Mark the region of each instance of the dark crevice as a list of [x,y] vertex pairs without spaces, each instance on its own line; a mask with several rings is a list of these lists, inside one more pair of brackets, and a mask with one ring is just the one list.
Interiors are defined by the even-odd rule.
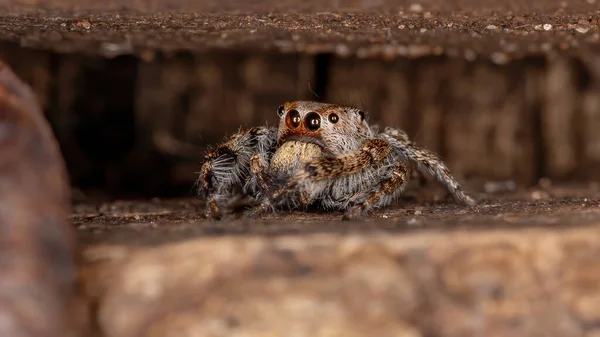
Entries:
[[[132,57],[125,56],[109,60],[86,59],[81,61],[81,69],[72,88],[75,90],[68,114],[74,117],[71,133],[72,140],[76,141],[79,147],[92,163],[92,170],[73,182],[82,188],[91,187],[104,187],[120,189],[119,185],[123,177],[118,177],[122,168],[121,164],[133,148],[135,141],[135,97],[138,60]],[[66,162],[68,166],[78,165],[78,157]],[[72,158],[67,154],[67,158]]]
[[315,73],[314,77],[315,81],[315,85],[313,89],[313,93],[322,101],[325,101],[326,99],[327,88],[329,83],[330,67],[331,61],[333,56],[330,54],[319,54],[315,56]]
[[535,164],[535,172],[536,182],[541,178],[545,177],[546,173],[545,164],[546,161],[544,148],[543,125],[542,108],[539,102],[532,108],[532,133],[534,138],[533,142],[535,157],[534,156]]
[[[425,130],[421,130],[421,122],[419,117],[420,113],[420,94],[418,85],[409,85],[407,88],[408,91],[407,96],[409,100],[407,108],[407,112],[403,122],[404,123],[403,130],[415,141],[419,132],[423,132]],[[404,68],[405,72],[405,77],[408,83],[416,83],[419,70],[422,66],[427,67],[428,63],[428,60],[415,60],[412,66],[409,64]]]
[[586,136],[584,130],[584,110],[583,103],[584,105],[583,95],[590,90],[593,90],[592,76],[586,64],[580,59],[573,59],[572,62],[573,80],[576,87],[576,94],[578,97],[574,108],[573,117],[571,121],[573,130],[582,130],[582,132],[574,132],[572,143],[576,152],[577,168],[575,174],[583,176],[588,168],[587,157],[585,153],[586,141]]
[[[543,116],[543,103],[545,99],[546,92],[544,88],[539,86],[545,83],[545,79],[539,80],[539,78],[546,76],[547,70],[547,59],[544,57],[531,57],[524,60],[523,69],[533,69],[529,76],[535,77],[535,81],[536,98],[532,105],[525,109],[531,111],[527,118],[530,118],[531,132],[533,151],[533,158],[531,158],[534,166],[533,177],[534,181],[528,182],[535,185],[540,179],[545,177],[548,173],[546,166],[546,159],[543,123],[544,123]],[[519,71],[514,74],[515,78],[522,77],[523,72]]]

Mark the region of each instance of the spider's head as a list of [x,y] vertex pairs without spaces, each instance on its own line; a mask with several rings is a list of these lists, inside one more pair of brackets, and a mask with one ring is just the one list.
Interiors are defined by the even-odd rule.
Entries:
[[362,144],[372,133],[366,120],[366,114],[359,109],[331,104],[308,101],[292,101],[280,106],[277,111],[280,118],[278,137],[278,146],[290,141],[315,144],[320,147],[321,151],[325,154],[337,155],[345,152],[358,150]]

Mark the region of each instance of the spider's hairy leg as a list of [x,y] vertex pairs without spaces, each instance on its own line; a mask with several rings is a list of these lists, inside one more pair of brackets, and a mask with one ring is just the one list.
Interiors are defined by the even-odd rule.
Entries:
[[250,168],[252,173],[252,177],[249,182],[256,185],[259,189],[258,193],[264,195],[268,195],[270,192],[268,173],[268,169],[269,165],[265,155],[260,153],[255,153],[250,160]]
[[361,203],[354,206],[347,210],[343,216],[343,220],[349,220],[357,216],[366,212],[385,198],[391,196],[396,192],[402,189],[410,178],[410,170],[403,164],[398,164],[393,167],[391,176],[378,184],[375,190],[371,191]]
[[221,203],[225,202],[238,190],[254,190],[254,186],[248,186],[246,181],[250,172],[250,158],[254,153],[269,153],[275,145],[276,135],[276,128],[256,127],[243,130],[234,135],[230,139],[216,147],[216,149],[206,154],[197,181],[199,195],[205,197],[208,215],[216,219],[222,218]]
[[434,153],[426,149],[417,146],[411,142],[403,131],[391,128],[386,128],[382,134],[393,146],[393,153],[397,156],[399,160],[407,162],[416,168],[420,173],[432,176],[441,184],[445,187],[450,194],[458,201],[466,205],[472,206],[476,204],[475,200],[464,192],[459,184],[452,175],[449,169],[443,161]]
[[335,156],[321,158],[307,164],[299,171],[287,180],[283,186],[271,194],[272,195],[255,210],[254,215],[260,214],[279,201],[283,196],[296,191],[299,186],[318,181],[336,179],[344,176],[351,175],[378,164],[390,154],[392,147],[389,142],[383,139],[370,139],[363,144],[360,150]]

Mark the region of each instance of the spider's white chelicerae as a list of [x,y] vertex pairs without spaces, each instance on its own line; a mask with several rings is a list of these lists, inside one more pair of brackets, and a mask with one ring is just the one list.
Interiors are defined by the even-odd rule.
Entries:
[[371,209],[388,205],[401,194],[413,170],[435,177],[453,196],[457,201],[467,205],[475,205],[475,200],[465,193],[436,154],[415,145],[403,131],[387,127],[381,132],[377,126],[368,125],[364,111],[355,108],[308,101],[293,101],[280,106],[277,112],[280,118],[279,127],[254,127],[239,132],[205,156],[198,178],[198,193],[206,198],[208,211],[213,218],[221,218],[223,209],[233,197],[241,195],[247,196],[258,202],[252,214],[284,208],[295,208],[316,205],[328,209],[343,210],[346,219],[362,214]]

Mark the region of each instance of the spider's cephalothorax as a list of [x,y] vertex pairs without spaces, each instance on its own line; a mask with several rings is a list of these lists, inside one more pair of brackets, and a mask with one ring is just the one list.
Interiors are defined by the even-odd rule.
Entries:
[[402,191],[414,169],[434,177],[460,202],[469,205],[475,205],[474,199],[464,193],[445,165],[435,154],[412,143],[403,131],[386,127],[381,133],[377,126],[369,126],[364,111],[354,108],[308,101],[293,101],[280,106],[277,111],[281,121],[278,128],[256,127],[241,131],[206,155],[198,179],[198,193],[205,197],[210,215],[216,219],[222,216],[221,210],[232,197],[241,193],[259,202],[254,214],[283,207],[293,208],[315,204],[324,208],[345,211],[344,218],[351,218],[371,209],[390,204]]

